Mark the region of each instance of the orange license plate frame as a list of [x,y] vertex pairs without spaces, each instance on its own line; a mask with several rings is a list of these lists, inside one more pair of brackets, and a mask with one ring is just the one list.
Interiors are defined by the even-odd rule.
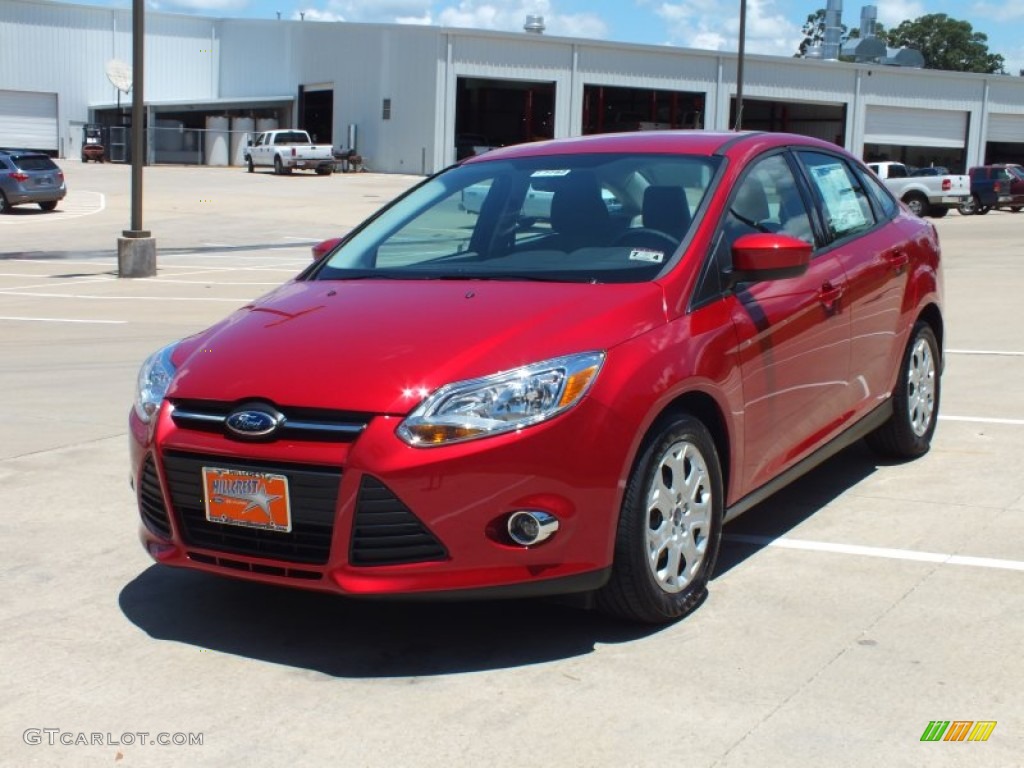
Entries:
[[288,477],[276,473],[203,466],[202,470],[205,516],[208,522],[286,533],[292,530]]

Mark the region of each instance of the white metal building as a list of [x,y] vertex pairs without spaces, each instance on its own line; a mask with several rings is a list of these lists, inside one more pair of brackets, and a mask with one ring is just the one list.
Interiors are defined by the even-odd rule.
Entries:
[[[419,26],[224,19],[146,12],[145,93],[149,133],[148,161],[237,163],[238,134],[273,124],[304,127],[340,148],[355,142],[374,171],[430,174],[455,160],[460,137],[473,136],[476,142],[504,143],[646,126],[728,128],[735,122],[736,54],[510,33]],[[860,156],[945,165],[956,171],[982,162],[1024,160],[1024,77],[953,73],[778,57],[748,56],[745,68],[743,128],[800,132],[835,141]],[[85,122],[127,123],[131,96],[119,95],[104,70],[110,60],[132,61],[131,11],[36,0],[4,0],[0,5],[0,146],[28,146],[76,158]],[[231,151],[210,152],[230,135]]]

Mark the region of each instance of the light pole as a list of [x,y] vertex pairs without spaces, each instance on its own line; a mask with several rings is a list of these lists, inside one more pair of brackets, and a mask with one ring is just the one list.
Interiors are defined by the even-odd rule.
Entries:
[[156,275],[156,255],[155,242],[150,232],[142,229],[142,172],[144,157],[144,125],[145,121],[144,104],[144,0],[133,0],[133,62],[131,154],[131,216],[130,229],[122,231],[122,236],[118,240],[118,277],[151,277]]
[[740,11],[737,72],[736,111],[735,118],[734,131],[742,131],[743,101],[744,68],[745,52],[746,3],[746,0],[740,0]]

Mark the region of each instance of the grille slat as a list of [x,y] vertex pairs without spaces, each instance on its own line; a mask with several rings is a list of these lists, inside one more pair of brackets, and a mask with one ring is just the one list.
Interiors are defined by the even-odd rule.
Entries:
[[[328,442],[353,442],[360,436],[370,422],[373,415],[359,412],[338,411],[289,406],[274,407],[284,416],[284,421],[271,439],[288,438],[298,440],[310,440]],[[183,428],[201,431],[222,433],[230,439],[237,439],[225,426],[226,419],[240,403],[213,401],[176,399],[172,401],[171,416],[176,425]]]
[[373,477],[365,476],[360,486],[350,551],[350,561],[355,565],[389,565],[447,559],[447,549],[400,500],[384,485]]
[[155,463],[151,455],[146,458],[139,482],[139,508],[143,522],[150,531],[165,538],[170,538],[171,532],[169,518],[162,491],[156,471]]
[[[341,471],[336,469],[260,461],[237,462],[214,456],[207,456],[168,451],[164,457],[164,465],[173,507],[180,521],[184,540],[191,545],[211,550],[307,564],[326,564],[329,557]],[[205,465],[226,469],[271,472],[287,476],[293,530],[287,533],[211,522],[206,519],[203,500],[202,469]]]

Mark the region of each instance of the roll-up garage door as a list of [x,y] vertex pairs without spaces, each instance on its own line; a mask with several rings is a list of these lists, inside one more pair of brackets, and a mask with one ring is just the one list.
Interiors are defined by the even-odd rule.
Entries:
[[21,91],[0,90],[0,146],[52,151],[56,151],[58,147],[57,94]]
[[998,114],[990,114],[988,120],[988,130],[987,141],[991,142],[1024,143],[1024,115]]
[[968,120],[968,113],[963,111],[920,109],[869,105],[867,109],[865,131],[865,143],[909,146],[965,148]]

